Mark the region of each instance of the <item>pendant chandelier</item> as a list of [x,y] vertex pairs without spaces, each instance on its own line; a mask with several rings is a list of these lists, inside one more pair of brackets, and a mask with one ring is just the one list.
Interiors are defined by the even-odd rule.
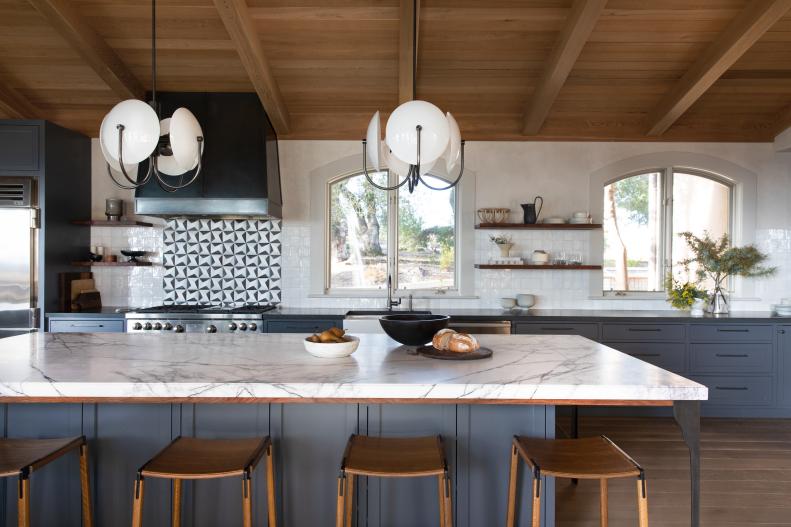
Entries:
[[[193,183],[201,172],[204,141],[202,129],[194,115],[185,108],[178,108],[170,118],[160,119],[156,96],[156,2],[152,0],[152,100],[147,103],[137,99],[129,99],[116,104],[102,121],[100,129],[100,147],[107,164],[107,174],[117,186],[126,189],[136,189],[154,179],[163,190],[172,193]],[[147,173],[142,179],[138,178],[138,164],[147,159],[148,163]],[[193,173],[185,182],[185,176],[193,169]],[[118,181],[117,172],[123,176],[124,180]]]

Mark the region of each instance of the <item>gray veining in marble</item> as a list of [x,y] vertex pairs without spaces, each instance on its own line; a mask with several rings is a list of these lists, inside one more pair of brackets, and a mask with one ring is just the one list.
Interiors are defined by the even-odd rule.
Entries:
[[107,333],[91,334],[69,333],[55,334],[41,333],[0,339],[0,397],[139,398],[155,397],[174,398],[344,399],[465,400],[504,400],[529,402],[533,400],[638,401],[706,400],[707,387],[582,337],[553,335],[483,335],[480,342],[495,351],[493,358],[475,361],[442,361],[416,356],[383,335],[362,335],[359,350],[349,358],[323,359],[310,356],[303,348],[301,335],[275,334],[183,334],[159,335]]

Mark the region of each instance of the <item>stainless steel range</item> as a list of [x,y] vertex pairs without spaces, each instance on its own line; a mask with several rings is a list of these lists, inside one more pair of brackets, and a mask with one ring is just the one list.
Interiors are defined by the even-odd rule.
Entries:
[[263,313],[275,309],[276,305],[260,305],[238,304],[234,305],[165,305],[135,310],[125,314],[127,330],[128,333],[149,332],[164,332],[185,333],[199,332],[214,333],[261,332],[263,328]]

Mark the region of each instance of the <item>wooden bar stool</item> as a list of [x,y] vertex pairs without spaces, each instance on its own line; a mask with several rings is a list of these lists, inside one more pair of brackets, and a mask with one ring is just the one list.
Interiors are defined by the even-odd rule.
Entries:
[[389,438],[352,435],[348,441],[341,466],[338,482],[338,493],[336,519],[336,527],[352,527],[352,514],[355,480],[355,476],[394,477],[422,477],[437,476],[440,519],[440,527],[452,527],[452,511],[451,484],[441,436],[435,436],[415,438]]
[[31,522],[30,501],[30,474],[72,450],[78,450],[80,461],[81,498],[82,506],[82,526],[87,527],[92,527],[93,523],[89,483],[87,441],[84,436],[70,438],[40,439],[6,438],[0,440],[0,477],[18,476],[18,527],[29,527]]
[[541,491],[541,475],[567,478],[600,480],[600,525],[604,527],[608,526],[608,480],[614,478],[637,477],[637,498],[639,527],[648,527],[648,510],[645,471],[627,454],[605,436],[576,439],[536,439],[516,436],[513,441],[511,459],[507,519],[507,527],[513,527],[515,520],[516,497],[519,457],[531,468],[533,474],[532,495],[532,527],[540,527]]
[[268,527],[276,527],[276,514],[274,472],[272,445],[270,438],[228,439],[209,439],[178,437],[163,450],[139,469],[134,488],[133,517],[133,527],[141,527],[145,477],[172,479],[173,483],[173,496],[172,523],[173,527],[181,527],[181,508],[182,480],[211,479],[238,476],[242,476],[242,493],[243,523],[244,527],[252,527],[252,489],[251,474],[262,457],[266,454],[267,499],[268,503]]

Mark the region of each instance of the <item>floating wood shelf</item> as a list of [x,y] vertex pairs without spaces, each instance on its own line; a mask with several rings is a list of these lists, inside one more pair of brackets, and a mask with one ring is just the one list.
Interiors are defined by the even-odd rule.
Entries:
[[602,269],[602,265],[558,265],[550,264],[544,265],[522,264],[475,264],[475,268],[481,269],[522,270],[598,270]]
[[74,220],[71,224],[80,225],[110,227],[153,227],[152,223],[130,220],[118,220],[114,221],[108,220]]
[[131,262],[126,261],[122,262],[118,261],[114,262],[107,262],[77,261],[71,263],[72,266],[87,267],[99,266],[116,267],[138,267],[153,266],[152,262],[145,261]]
[[535,224],[513,223],[481,223],[474,228],[479,229],[524,229],[528,230],[532,229],[537,230],[593,230],[602,228],[602,224],[572,224],[568,223],[564,224],[549,224],[541,223]]

